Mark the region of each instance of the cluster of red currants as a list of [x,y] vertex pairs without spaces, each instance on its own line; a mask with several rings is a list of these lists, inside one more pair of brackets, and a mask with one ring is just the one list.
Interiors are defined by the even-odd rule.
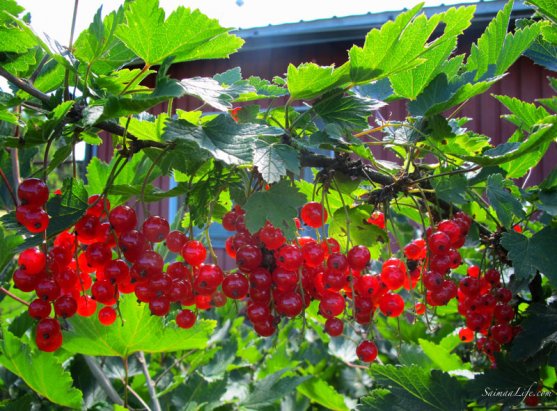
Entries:
[[[408,271],[405,263],[400,259],[392,258],[383,263],[381,274],[367,274],[371,254],[366,246],[356,245],[343,254],[338,243],[333,237],[318,241],[310,237],[298,237],[292,242],[287,242],[281,230],[268,223],[263,228],[253,235],[245,228],[244,211],[237,206],[223,217],[223,228],[236,233],[226,240],[226,252],[237,261],[238,273],[226,276],[223,283],[223,292],[230,298],[240,299],[247,296],[247,316],[258,335],[269,336],[274,333],[281,317],[295,317],[301,314],[313,300],[319,301],[319,313],[326,319],[325,331],[333,337],[341,335],[344,329],[344,322],[340,317],[347,312],[347,302],[352,304],[354,321],[363,325],[370,324],[377,309],[387,316],[396,317],[404,312],[404,300],[396,291],[404,287],[408,289],[416,285],[419,278],[419,270]],[[328,219],[327,211],[318,202],[309,202],[302,207],[300,215],[302,221],[309,227],[321,228]],[[365,340],[357,348],[357,354],[362,361],[371,362],[377,357],[377,347],[373,341]],[[369,222],[384,229],[384,215],[376,211]]]
[[36,178],[31,178],[23,181],[18,187],[17,194],[20,204],[16,209],[16,218],[17,222],[26,227],[27,230],[34,234],[43,232],[47,229],[49,222],[49,217],[44,207],[49,197],[49,190],[44,181]]
[[[103,305],[98,312],[99,321],[104,325],[110,325],[116,320],[119,294],[134,293],[138,300],[149,304],[149,308],[154,315],[163,316],[169,313],[171,302],[204,309],[225,303],[226,297],[217,289],[221,284],[224,276],[222,271],[217,265],[205,264],[206,249],[199,241],[191,241],[180,231],[170,231],[168,222],[161,217],[151,216],[144,221],[140,231],[136,230],[137,218],[135,211],[128,206],[122,205],[110,210],[109,200],[95,195],[89,198],[89,207],[84,215],[71,230],[64,231],[56,236],[51,246],[29,248],[20,253],[18,260],[19,266],[13,275],[14,286],[25,292],[35,292],[37,298],[29,304],[28,314],[39,321],[36,328],[35,340],[40,350],[51,352],[59,348],[63,342],[59,320],[68,318],[74,315],[91,316],[97,312],[97,304]],[[45,203],[50,192],[42,180],[30,179],[22,182],[19,192],[22,205],[17,209],[39,207]],[[153,244],[164,241],[169,251],[181,254],[185,262],[174,262],[165,267],[162,255],[153,250]],[[190,329],[195,323],[197,317],[193,310],[183,309],[176,316],[177,326]],[[22,219],[19,223],[33,228],[31,232],[35,233],[38,227],[35,222]],[[41,223],[42,231],[46,230],[49,218],[46,214],[46,223]]]
[[467,272],[467,276],[461,279],[458,288],[458,312],[465,317],[466,326],[459,331],[459,336],[463,342],[473,342],[475,333],[480,333],[481,337],[477,338],[476,343],[478,350],[485,353],[491,361],[495,362],[494,354],[501,350],[501,346],[510,343],[521,327],[510,325],[515,316],[514,308],[509,304],[512,298],[512,292],[501,283],[501,275],[496,269],[488,269],[482,274],[478,266],[469,266]]

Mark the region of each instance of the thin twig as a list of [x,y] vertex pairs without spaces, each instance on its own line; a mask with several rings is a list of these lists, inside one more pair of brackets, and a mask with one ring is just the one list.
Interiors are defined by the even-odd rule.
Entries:
[[17,207],[18,203],[13,189],[6,175],[2,169],[0,167],[0,175],[4,181],[11,197],[13,201],[15,207]]
[[120,405],[124,405],[124,401],[122,399],[118,394],[102,370],[94,357],[84,356],[85,361],[89,368],[91,372],[101,387],[106,393],[113,403]]
[[46,104],[50,103],[50,97],[46,94],[40,91],[25,81],[13,75],[4,69],[5,68],[0,67],[0,76],[4,77],[9,82]]
[[147,404],[143,398],[130,386],[126,384],[125,385],[127,389],[142,405],[148,411],[152,411],[151,407]]
[[27,306],[31,305],[26,301],[18,297],[5,288],[0,286],[0,291],[11,298]]
[[155,389],[155,385],[149,373],[149,371],[145,357],[144,353],[140,350],[137,354],[138,359],[141,365],[142,371],[145,377],[148,390],[151,398],[154,411],[161,411],[161,407]]

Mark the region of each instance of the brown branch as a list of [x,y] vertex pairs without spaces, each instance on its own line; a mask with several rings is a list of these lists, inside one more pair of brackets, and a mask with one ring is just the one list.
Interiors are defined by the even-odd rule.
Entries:
[[46,94],[37,89],[30,84],[23,80],[13,75],[4,69],[5,68],[0,67],[0,76],[4,77],[9,82],[17,86],[17,87],[43,102],[43,103],[48,105],[50,102],[50,97]]
[[5,288],[0,286],[0,292],[1,292],[13,299],[27,306],[29,306],[29,302],[26,301],[18,297]]

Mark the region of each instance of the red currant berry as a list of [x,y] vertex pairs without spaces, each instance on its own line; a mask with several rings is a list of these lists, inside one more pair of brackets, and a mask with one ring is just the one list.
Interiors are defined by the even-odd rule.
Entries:
[[89,208],[86,210],[86,214],[100,218],[102,217],[106,217],[107,213],[110,209],[110,202],[106,196],[101,199],[99,195],[91,195],[88,200]]
[[179,327],[184,329],[188,329],[194,326],[195,323],[197,318],[195,313],[193,311],[186,309],[185,309],[181,311],[176,315],[176,323]]
[[248,319],[253,323],[258,323],[263,321],[271,317],[271,313],[268,305],[252,302],[248,304],[246,312]]
[[142,231],[148,241],[156,243],[164,241],[168,235],[170,231],[170,227],[168,221],[162,217],[156,216],[149,216],[144,222],[142,226]]
[[325,332],[332,337],[336,337],[341,335],[343,333],[344,325],[343,321],[337,318],[328,318],[326,322],[325,323]]
[[184,259],[189,265],[194,266],[198,266],[205,261],[206,257],[206,249],[202,243],[196,240],[190,240],[185,244],[181,250],[181,254]]
[[164,266],[164,261],[161,255],[154,251],[144,251],[134,263],[133,268],[138,275],[142,278],[153,277],[161,274]]
[[321,266],[325,258],[325,253],[323,249],[319,244],[315,243],[307,243],[302,248],[302,254],[304,261],[304,265],[307,267],[316,267]]
[[187,236],[178,230],[174,230],[169,233],[166,238],[166,245],[168,250],[174,253],[179,253],[188,240]]
[[158,316],[164,316],[169,313],[170,307],[170,302],[168,298],[163,296],[157,296],[149,301],[149,308],[152,314]]
[[112,305],[116,303],[116,290],[113,284],[109,281],[105,279],[105,280],[96,281],[91,288],[92,297],[97,301],[105,305]]
[[77,311],[78,306],[76,300],[72,296],[64,295],[57,299],[54,303],[54,310],[57,316],[65,318],[69,318],[73,316]]
[[34,299],[30,304],[28,308],[28,313],[32,318],[39,319],[47,318],[51,312],[51,303],[42,299]]
[[240,270],[248,272],[259,267],[263,260],[263,256],[261,251],[258,246],[248,244],[243,246],[237,250],[236,255],[236,262]]
[[426,306],[425,304],[421,302],[417,302],[415,305],[415,311],[417,315],[423,315],[426,311]]
[[88,246],[85,252],[86,257],[88,265],[94,268],[97,268],[103,266],[108,262],[109,262],[112,256],[112,253],[110,249],[106,244],[97,242]]
[[135,262],[146,250],[148,247],[148,245],[143,234],[138,231],[134,230],[130,230],[126,232],[121,234],[118,239],[118,245],[121,251],[123,252],[126,259],[131,262]]
[[286,242],[286,238],[284,236],[283,232],[278,228],[276,228],[269,224],[268,224],[259,231],[259,237],[261,241],[265,246],[269,250],[276,250],[280,248]]
[[244,275],[238,273],[234,273],[225,277],[222,284],[222,289],[224,293],[227,297],[232,299],[239,300],[245,298],[248,292],[249,287],[249,283],[247,279]]
[[365,340],[358,345],[356,349],[356,353],[359,359],[363,362],[369,363],[374,361],[378,354],[378,350],[376,345],[373,341]]
[[436,255],[442,255],[448,252],[451,245],[451,241],[449,236],[445,233],[440,231],[436,231],[429,236],[428,241],[429,248],[431,252]]
[[109,214],[109,221],[113,229],[118,233],[123,233],[135,229],[137,222],[137,217],[135,211],[131,208],[125,205],[120,205],[111,210]]
[[17,191],[17,195],[19,199],[23,205],[28,205],[34,207],[42,207],[47,202],[49,195],[49,191],[47,186],[44,181],[36,178],[30,178],[21,182],[19,186]]
[[349,266],[347,257],[341,253],[333,253],[328,256],[327,262],[327,268],[333,272],[338,274],[345,273],[348,269]]
[[459,337],[462,342],[467,342],[465,343],[472,342],[474,338],[474,331],[471,329],[466,327],[459,330]]
[[46,257],[43,252],[36,248],[28,248],[21,253],[18,259],[18,262],[21,268],[27,272],[27,273],[32,275],[41,273],[45,269],[46,263]]
[[385,229],[385,217],[383,213],[379,211],[374,211],[371,215],[367,220],[367,223],[374,225],[381,229]]
[[108,326],[114,323],[116,319],[117,315],[116,311],[111,306],[107,306],[98,311],[98,318],[100,323],[105,326]]
[[104,272],[105,278],[114,283],[120,283],[129,276],[129,267],[124,261],[120,259],[110,260],[104,264]]
[[324,317],[329,318],[336,317],[344,312],[345,306],[345,300],[340,294],[332,292],[327,292],[323,297],[320,302],[319,307],[319,311]]
[[427,249],[426,244],[424,239],[418,239],[413,241],[404,247],[404,253],[406,257],[410,260],[422,260],[426,258],[427,253]]
[[298,315],[302,312],[303,306],[303,302],[301,296],[296,292],[292,291],[288,291],[283,293],[278,294],[275,298],[275,304],[277,312],[282,315],[292,318]]
[[328,218],[327,212],[320,203],[314,202],[309,202],[304,205],[301,210],[301,218],[304,223],[309,226],[315,228],[321,228]]
[[194,280],[193,287],[195,291],[199,294],[204,295],[210,295],[215,292],[218,287],[222,283],[224,279],[224,275],[222,270],[219,266],[212,264],[202,264],[198,269]]
[[55,281],[51,279],[43,278],[45,279],[40,280],[37,285],[35,289],[36,293],[39,298],[49,302],[53,301],[59,297],[61,292],[59,285]]
[[74,231],[76,235],[79,242],[87,245],[92,243],[97,242],[97,238],[99,231],[100,224],[99,217],[92,215],[88,215],[86,214],[76,223]]
[[93,315],[96,311],[97,307],[97,302],[87,295],[81,295],[77,300],[77,314],[84,317],[88,317]]
[[250,284],[252,288],[263,289],[269,289],[271,286],[273,281],[272,276],[267,269],[260,267],[250,272],[249,277]]
[[33,206],[23,205],[16,208],[16,220],[21,224],[25,226],[28,231],[35,234],[45,232],[49,224],[49,217],[46,211],[41,208],[37,208]]
[[349,250],[347,256],[349,265],[353,270],[358,271],[362,271],[366,267],[370,260],[370,253],[367,247],[362,245],[358,245]]
[[388,293],[383,296],[379,301],[379,307],[382,313],[386,316],[393,317],[397,317],[401,315],[404,309],[404,300],[400,295]]
[[222,221],[223,228],[228,231],[232,232],[236,231],[236,221],[238,217],[238,213],[234,210],[231,210],[224,215]]
[[274,320],[271,316],[262,321],[253,324],[254,330],[258,335],[264,337],[268,337],[274,334],[276,330],[276,326],[275,325]]
[[303,256],[301,250],[297,246],[293,245],[286,245],[278,250],[278,254],[276,260],[277,265],[280,267],[290,271],[296,271],[301,265],[303,261]]
[[34,290],[39,282],[43,277],[40,275],[31,275],[26,271],[18,269],[14,271],[13,279],[15,288],[16,288],[27,293]]

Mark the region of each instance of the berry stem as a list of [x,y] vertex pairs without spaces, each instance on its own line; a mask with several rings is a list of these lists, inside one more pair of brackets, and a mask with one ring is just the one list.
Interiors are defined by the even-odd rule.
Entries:
[[6,186],[9,192],[15,207],[17,207],[17,199],[14,192],[13,188],[8,179],[6,175],[2,169],[0,167],[0,175]]
[[145,377],[147,386],[152,403],[154,411],[161,411],[161,407],[155,389],[155,385],[150,375],[144,353],[141,351],[137,352],[137,357],[141,365],[142,371]]
[[0,291],[11,298],[27,306],[31,305],[26,301],[15,295],[5,288],[0,286]]
[[84,359],[91,372],[99,384],[113,403],[120,405],[124,405],[124,402],[112,385],[106,376],[94,357],[88,356],[84,356]]

